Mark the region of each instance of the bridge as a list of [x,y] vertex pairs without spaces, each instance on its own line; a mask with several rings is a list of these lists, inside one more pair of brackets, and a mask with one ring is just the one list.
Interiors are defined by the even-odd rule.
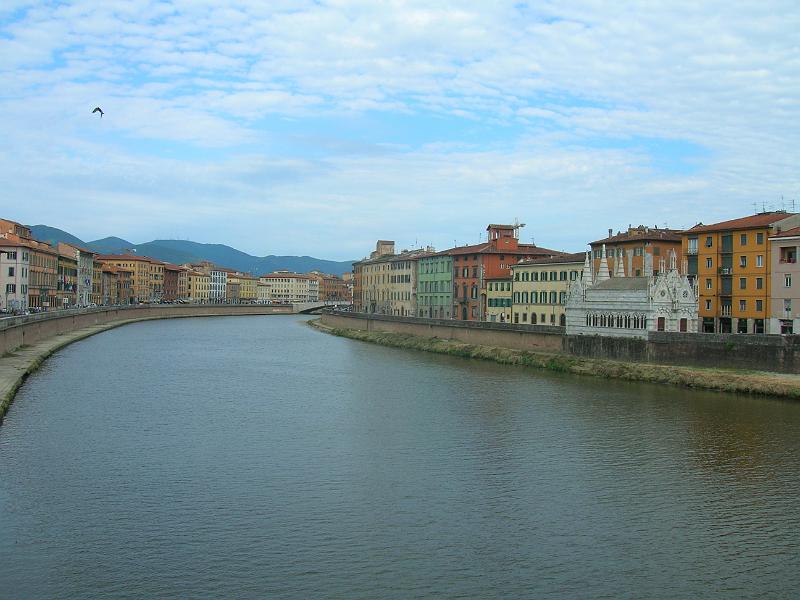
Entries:
[[317,302],[295,303],[292,306],[292,312],[299,314],[317,314],[321,313],[322,309],[329,308],[341,310],[345,310],[351,306],[351,304],[347,302],[332,302]]

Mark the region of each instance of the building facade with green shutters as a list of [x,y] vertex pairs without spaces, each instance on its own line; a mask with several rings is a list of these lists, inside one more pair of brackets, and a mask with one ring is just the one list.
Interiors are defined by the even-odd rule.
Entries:
[[419,258],[418,265],[417,312],[419,317],[445,319],[451,319],[453,307],[453,266],[452,257],[444,253],[439,253],[430,256]]

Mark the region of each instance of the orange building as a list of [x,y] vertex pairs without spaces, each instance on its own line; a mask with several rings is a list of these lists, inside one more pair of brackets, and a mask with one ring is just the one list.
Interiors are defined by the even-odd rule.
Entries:
[[670,249],[675,251],[678,265],[682,264],[681,232],[677,230],[654,228],[641,225],[637,227],[629,227],[627,231],[614,234],[612,229],[608,230],[609,237],[589,243],[592,251],[594,273],[598,273],[603,244],[606,248],[609,272],[612,277],[622,275],[632,277],[646,276],[650,273],[657,274],[660,268],[661,259],[667,261]]
[[800,225],[800,216],[777,210],[709,225],[699,224],[682,233],[684,254],[687,258],[687,274],[696,280],[699,294],[700,330],[704,332],[731,333],[781,333],[769,330],[770,301],[770,236]]
[[539,247],[532,244],[520,244],[518,238],[518,230],[525,225],[505,225],[491,224],[487,227],[488,235],[488,242],[480,244],[453,248],[442,253],[452,256],[453,264],[453,319],[471,321],[487,320],[487,280],[511,279],[511,266],[524,258],[540,258],[562,256],[562,252]]

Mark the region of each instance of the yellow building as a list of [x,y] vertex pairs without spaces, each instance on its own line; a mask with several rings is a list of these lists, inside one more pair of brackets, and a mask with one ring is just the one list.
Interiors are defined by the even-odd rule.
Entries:
[[583,269],[586,256],[583,252],[552,258],[538,258],[511,265],[512,275],[512,323],[566,326],[565,307],[570,286],[576,281],[582,278]]
[[487,301],[486,320],[490,322],[511,322],[512,304],[512,282],[511,278],[504,278],[500,279],[486,279]]
[[187,288],[185,300],[191,303],[208,303],[209,299],[209,292],[211,284],[211,276],[197,271],[189,270],[186,271],[187,277]]
[[247,274],[238,274],[238,278],[240,283],[240,302],[245,303],[255,303],[258,299],[258,291],[257,287],[259,282],[258,278],[252,276]]
[[140,302],[151,302],[160,300],[163,295],[164,271],[164,265],[159,261],[143,256],[124,254],[116,254],[112,255],[97,255],[97,260],[103,263],[129,270],[133,272],[131,301],[135,303]]
[[699,295],[700,330],[704,332],[731,333],[781,333],[769,330],[770,305],[770,236],[785,230],[800,226],[800,216],[777,210],[709,225],[700,224],[682,233],[683,255],[687,257],[687,273],[697,284]]

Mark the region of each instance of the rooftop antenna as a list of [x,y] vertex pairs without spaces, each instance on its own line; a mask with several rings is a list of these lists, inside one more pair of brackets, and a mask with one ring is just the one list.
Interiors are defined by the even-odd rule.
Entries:
[[762,200],[762,212],[766,212],[766,206],[765,201]]
[[753,211],[755,215],[758,211],[757,207],[757,203],[755,202],[753,202]]

